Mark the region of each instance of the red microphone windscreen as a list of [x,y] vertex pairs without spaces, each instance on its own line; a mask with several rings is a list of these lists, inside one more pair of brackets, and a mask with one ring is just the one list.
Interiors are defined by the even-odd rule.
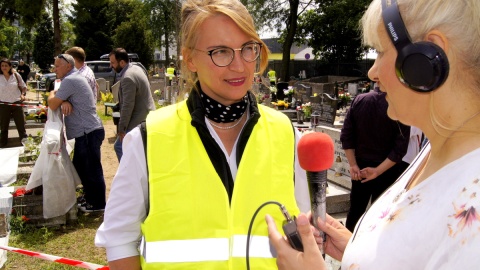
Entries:
[[312,132],[314,133],[309,133],[302,136],[298,143],[297,149],[298,153],[298,157],[300,165],[304,170],[312,172],[318,172],[323,171],[329,169],[333,165],[334,159],[334,146],[332,138],[328,135],[324,133],[318,132]]

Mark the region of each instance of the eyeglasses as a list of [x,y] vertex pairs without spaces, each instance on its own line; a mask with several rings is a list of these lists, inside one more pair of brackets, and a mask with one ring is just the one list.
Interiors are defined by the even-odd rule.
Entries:
[[70,63],[63,54],[59,54],[57,57],[57,58],[65,60],[66,62],[70,64]]
[[211,57],[212,62],[219,67],[224,67],[229,65],[233,62],[235,55],[235,51],[240,51],[241,57],[247,62],[253,62],[257,60],[260,55],[262,44],[255,42],[250,42],[240,47],[242,48],[235,49],[227,47],[223,47],[217,48],[207,51],[200,50],[198,49],[194,49],[206,53]]

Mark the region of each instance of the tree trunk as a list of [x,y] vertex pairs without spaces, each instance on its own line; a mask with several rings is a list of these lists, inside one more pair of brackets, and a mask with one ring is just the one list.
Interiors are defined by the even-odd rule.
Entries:
[[285,82],[289,82],[289,71],[290,53],[291,47],[293,43],[298,24],[297,22],[298,16],[298,12],[299,0],[289,0],[290,6],[290,12],[289,17],[287,23],[287,35],[283,44],[282,68],[281,78]]
[[55,55],[58,55],[62,53],[61,34],[60,29],[60,25],[59,6],[59,0],[53,0],[53,12],[54,32],[54,47]]
[[167,22],[167,18],[169,17],[168,11],[169,10],[165,8],[164,11],[164,18],[166,18],[164,23],[164,27],[165,45],[165,71],[167,67],[168,68],[170,60],[169,49],[170,43],[169,34],[170,36],[169,22]]
[[182,5],[179,0],[176,0],[175,5],[176,16],[175,23],[175,34],[177,38],[176,42],[177,52],[177,63],[176,65],[177,69],[180,69],[180,65],[181,45],[181,34],[180,36],[181,28],[181,5]]

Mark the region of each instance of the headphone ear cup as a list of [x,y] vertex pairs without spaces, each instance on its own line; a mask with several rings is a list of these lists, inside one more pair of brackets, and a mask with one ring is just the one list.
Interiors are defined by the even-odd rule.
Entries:
[[435,44],[430,42],[419,42],[415,43],[409,44],[398,51],[396,62],[396,73],[401,82],[413,90],[421,92],[429,92],[434,90],[443,84],[448,76],[449,70],[449,65],[447,56],[441,48]]

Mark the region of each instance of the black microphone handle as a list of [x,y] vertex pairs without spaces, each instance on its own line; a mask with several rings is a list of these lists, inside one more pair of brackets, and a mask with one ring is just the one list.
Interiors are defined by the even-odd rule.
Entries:
[[[313,172],[307,171],[307,182],[308,180],[310,198],[311,206],[312,219],[314,227],[318,229],[320,233],[320,235],[324,240],[324,244],[326,239],[324,232],[319,229],[317,221],[319,218],[325,222],[326,220],[326,199],[327,177],[327,170],[317,172]],[[323,248],[322,250],[321,250],[323,255]]]

